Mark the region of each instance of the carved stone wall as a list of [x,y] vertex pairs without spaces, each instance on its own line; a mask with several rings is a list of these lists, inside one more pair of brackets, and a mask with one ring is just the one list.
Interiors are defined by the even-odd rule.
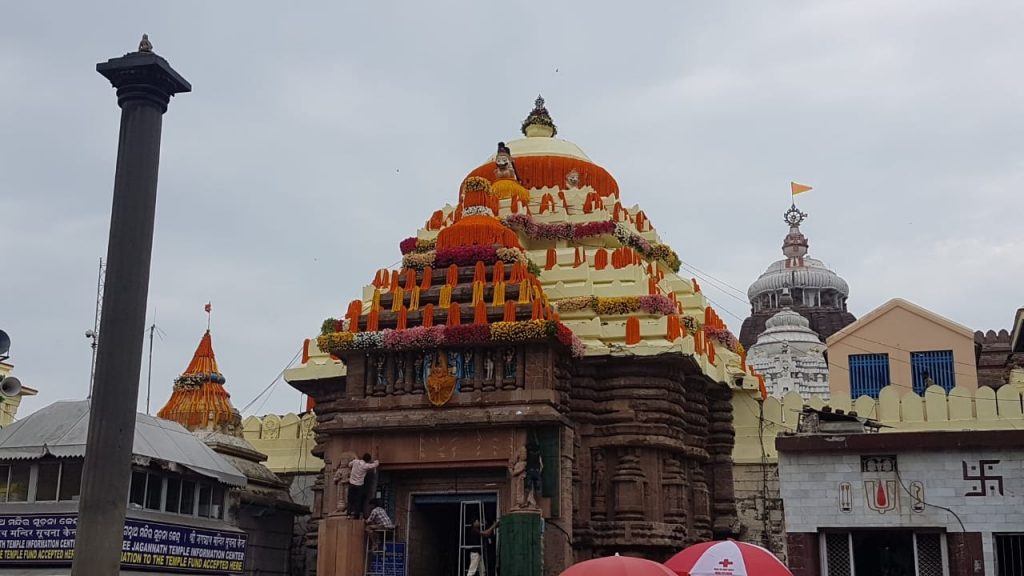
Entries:
[[572,383],[570,415],[578,428],[580,460],[576,477],[579,483],[578,508],[574,514],[577,560],[620,552],[662,561],[690,543],[737,534],[739,526],[733,496],[731,451],[733,444],[731,391],[722,385],[707,383],[706,379],[691,373],[685,359],[665,356],[650,358],[591,358],[578,362]]

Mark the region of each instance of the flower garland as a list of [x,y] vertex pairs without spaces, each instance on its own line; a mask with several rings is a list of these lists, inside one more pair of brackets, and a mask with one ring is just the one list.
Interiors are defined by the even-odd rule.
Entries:
[[685,328],[687,332],[692,334],[700,331],[703,329],[703,325],[701,321],[695,317],[690,315],[685,315],[681,317],[681,323]]
[[569,348],[574,357],[582,357],[586,350],[585,344],[567,327],[560,322],[552,320],[530,320],[514,322],[495,322],[489,325],[475,324],[444,326],[417,327],[401,330],[385,329],[381,331],[352,333],[348,332],[333,332],[319,335],[317,345],[322,351],[335,354],[348,350],[362,350],[379,349],[393,351],[400,351],[435,348],[447,345],[457,346],[461,345],[484,344],[492,342],[509,343],[554,339]]
[[530,262],[524,251],[515,247],[491,246],[461,246],[424,252],[417,252],[405,254],[402,259],[402,267],[406,269],[421,270],[427,267],[438,268],[446,268],[453,264],[461,267],[475,265],[479,260],[486,265],[492,265],[499,260],[507,264],[521,263],[529,266]]
[[620,315],[638,312],[666,315],[675,313],[676,307],[672,300],[663,295],[647,295],[643,296],[615,297],[605,297],[588,296],[576,297],[559,300],[556,305],[559,312],[572,312],[587,309],[592,309],[599,315]]
[[419,253],[428,252],[434,250],[437,242],[434,240],[421,239],[414,237],[410,237],[400,242],[400,250],[403,255],[414,253],[414,252]]
[[506,226],[520,232],[534,240],[579,240],[591,237],[611,234],[623,245],[635,250],[648,260],[661,261],[676,273],[681,268],[681,262],[678,256],[668,245],[647,240],[621,223],[612,220],[589,222],[580,224],[564,223],[538,223],[529,214],[509,214],[502,218],[502,223]]
[[732,352],[739,354],[742,347],[738,340],[728,329],[722,328],[705,327],[704,332],[708,338],[718,342]]

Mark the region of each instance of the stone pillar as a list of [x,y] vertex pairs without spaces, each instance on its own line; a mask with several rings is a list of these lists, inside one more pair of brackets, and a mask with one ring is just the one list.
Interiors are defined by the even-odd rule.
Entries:
[[717,539],[721,539],[738,536],[740,526],[735,503],[734,490],[732,453],[735,443],[735,431],[733,425],[732,402],[732,390],[725,386],[720,385],[708,387],[709,405],[709,425],[708,450],[710,458],[710,481],[713,535]]
[[328,575],[364,575],[365,537],[364,521],[353,520],[343,516],[332,516],[320,521],[318,533],[317,568],[317,574]]
[[709,493],[704,470],[701,464],[695,462],[690,471],[691,494],[693,499],[691,509],[693,536],[699,540],[710,540],[712,536],[711,530],[712,526],[709,503]]
[[614,488],[615,503],[614,508],[615,521],[644,520],[644,489],[645,475],[635,448],[627,448],[624,454],[620,456],[612,481]]
[[606,471],[606,464],[604,454],[601,448],[591,449],[591,519],[594,521],[605,521],[607,517],[606,490],[607,490]]
[[686,484],[680,461],[673,456],[664,459],[661,483],[662,487],[662,496],[664,500],[664,521],[670,523],[687,524],[687,509]]
[[819,545],[819,535],[815,533],[787,533],[788,566],[794,576],[819,576],[821,572],[821,563]]
[[79,525],[90,527],[77,533],[72,573],[76,576],[105,576],[119,573],[124,523],[129,487],[140,370],[152,248],[162,124],[162,118],[172,95],[190,91],[192,86],[163,59],[152,52],[152,46],[144,35],[138,51],[97,64],[97,70],[116,88],[121,117],[108,247],[106,277],[94,385],[79,508]]

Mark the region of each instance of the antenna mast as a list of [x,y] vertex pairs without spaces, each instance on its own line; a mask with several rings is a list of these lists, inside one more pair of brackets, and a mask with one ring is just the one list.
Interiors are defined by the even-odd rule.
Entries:
[[149,328],[149,344],[148,367],[147,384],[146,407],[146,411],[147,415],[151,414],[150,408],[151,390],[152,363],[153,353],[153,347],[154,333],[156,329],[155,321]]
[[92,356],[91,361],[89,392],[89,398],[91,398],[93,390],[95,376],[96,358],[102,309],[102,303],[104,288],[104,282],[105,262],[100,257],[98,269],[94,324],[94,328],[86,333],[86,337],[91,339]]

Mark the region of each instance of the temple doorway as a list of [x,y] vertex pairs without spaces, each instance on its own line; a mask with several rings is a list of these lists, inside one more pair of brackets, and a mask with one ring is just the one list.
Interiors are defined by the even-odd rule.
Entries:
[[408,549],[408,565],[416,568],[416,574],[424,576],[448,576],[460,573],[460,554],[463,558],[461,575],[465,575],[474,551],[480,554],[485,572],[477,571],[478,576],[496,576],[496,538],[482,540],[470,527],[482,511],[485,527],[494,524],[497,512],[497,495],[493,493],[445,493],[441,494],[412,494],[409,514]]

